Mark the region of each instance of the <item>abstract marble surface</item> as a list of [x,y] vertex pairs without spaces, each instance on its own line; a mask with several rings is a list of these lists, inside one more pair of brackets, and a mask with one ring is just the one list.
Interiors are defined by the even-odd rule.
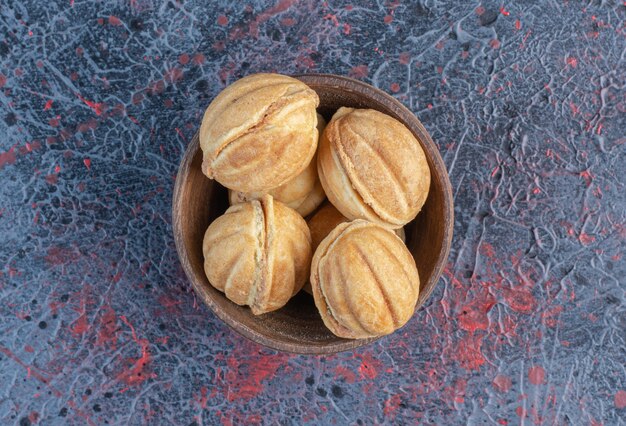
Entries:
[[[333,2],[283,0],[240,2],[175,1],[2,0],[0,14],[0,424],[150,424],[574,424],[626,424],[626,259],[626,99],[626,7],[621,1],[465,2],[436,0]],[[237,336],[196,300],[178,262],[171,230],[171,196],[178,163],[211,98],[236,78],[258,71],[336,73],[360,79],[394,95],[418,116],[434,138],[449,170],[455,198],[455,237],[447,268],[429,303],[400,331],[356,352],[317,357],[275,353]]]

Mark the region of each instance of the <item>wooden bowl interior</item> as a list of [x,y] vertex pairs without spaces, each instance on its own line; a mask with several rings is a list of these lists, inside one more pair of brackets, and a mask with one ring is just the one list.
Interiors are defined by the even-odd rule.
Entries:
[[[173,218],[175,239],[183,267],[198,295],[224,322],[246,337],[266,346],[280,350],[301,353],[321,353],[326,354],[356,348],[376,339],[347,340],[334,336],[324,325],[310,295],[301,292],[289,301],[287,305],[279,310],[259,316],[253,315],[249,308],[236,305],[211,286],[206,277],[203,267],[202,241],[206,229],[213,220],[224,213],[228,206],[227,190],[216,182],[207,178],[201,171],[202,155],[196,135],[188,147],[180,167],[174,193]],[[445,168],[434,144],[417,118],[392,97],[364,83],[341,77],[325,75],[297,76],[316,91],[320,98],[319,112],[328,120],[340,106],[375,109],[395,117],[405,124],[421,142],[427,156],[432,176],[431,187],[427,201],[417,218],[406,226],[407,246],[415,259],[421,280],[421,291],[416,310],[424,303],[436,285],[449,251],[452,229],[452,199],[450,186]]]

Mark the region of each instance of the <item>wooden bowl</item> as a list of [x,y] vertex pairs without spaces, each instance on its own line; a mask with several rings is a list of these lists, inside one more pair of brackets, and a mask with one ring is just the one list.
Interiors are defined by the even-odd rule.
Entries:
[[[202,244],[204,234],[210,223],[228,208],[227,190],[216,182],[207,178],[201,171],[202,154],[197,133],[187,149],[181,162],[175,185],[173,203],[173,228],[177,250],[184,270],[195,291],[219,318],[242,335],[258,343],[277,350],[297,353],[326,354],[353,349],[371,342],[377,339],[350,340],[336,337],[325,327],[310,295],[301,292],[289,301],[287,305],[279,310],[259,316],[253,315],[249,308],[239,306],[227,299],[222,293],[211,286],[204,274]],[[421,143],[430,167],[432,181],[428,198],[418,217],[405,227],[408,248],[415,258],[421,280],[421,290],[416,309],[420,308],[431,294],[440,277],[449,253],[453,228],[453,199],[450,184],[445,166],[433,141],[419,120],[398,101],[389,95],[365,83],[341,76],[322,74],[311,74],[294,76],[316,91],[320,99],[319,111],[328,120],[340,106],[375,109],[394,117],[406,125]]]

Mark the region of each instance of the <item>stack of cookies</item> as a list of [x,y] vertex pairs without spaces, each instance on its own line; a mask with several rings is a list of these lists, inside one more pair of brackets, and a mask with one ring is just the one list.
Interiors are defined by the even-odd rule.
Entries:
[[346,338],[367,338],[389,334],[405,324],[413,314],[419,294],[419,275],[413,258],[404,243],[403,226],[416,217],[426,200],[430,184],[430,172],[424,152],[414,135],[399,121],[379,111],[341,107],[327,122],[316,111],[319,101],[317,93],[299,80],[279,74],[256,74],[241,79],[224,89],[206,109],[200,131],[200,144],[203,155],[202,171],[229,189],[230,209],[210,224],[203,241],[204,267],[209,282],[236,304],[249,306],[254,314],[260,315],[280,308],[302,289],[311,293],[324,323],[333,334]]

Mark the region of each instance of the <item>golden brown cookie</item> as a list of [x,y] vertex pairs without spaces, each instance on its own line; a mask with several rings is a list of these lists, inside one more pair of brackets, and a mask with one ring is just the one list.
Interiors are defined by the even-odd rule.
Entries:
[[279,202],[273,200],[272,196],[266,195],[260,200],[254,200],[232,206],[221,216],[211,223],[206,232],[203,241],[204,269],[210,283],[217,289],[225,293],[226,297],[239,305],[249,305],[255,316],[278,309],[286,304],[288,300],[300,290],[308,277],[312,252],[310,234],[305,221],[298,213]]
[[[273,196],[275,200],[282,202],[299,213],[304,217],[314,211],[325,198],[325,194],[318,177],[317,168],[317,158],[315,155],[308,166],[296,177],[284,184],[267,192]],[[263,193],[259,192],[247,193],[233,191],[229,191],[229,199],[231,205],[238,203],[261,198]],[[318,131],[321,136],[326,123],[321,115],[317,114],[318,119],[317,124]]]
[[328,198],[343,215],[350,219],[362,218],[390,228],[399,228],[415,218],[426,200],[430,184],[430,172],[425,155],[418,141],[410,131],[399,121],[383,113],[369,109],[340,108],[332,118],[322,135],[318,152],[318,170],[321,182]]
[[357,220],[339,224],[320,244],[314,254],[311,266],[311,282],[315,303],[326,326],[337,336],[347,338],[365,338],[386,335],[403,326],[412,316],[418,299],[420,282],[414,259],[399,237],[387,228],[362,220]]
[[[312,242],[312,250],[315,251],[322,240],[340,223],[349,222],[349,220],[338,211],[331,203],[327,201],[318,210],[309,220],[307,223],[310,231]],[[405,243],[405,233],[403,228],[395,229],[394,231],[401,239]],[[306,282],[302,290],[312,295],[312,290],[310,282]]]
[[305,84],[294,78],[277,74],[254,74],[241,79],[227,87],[211,102],[204,115],[199,136],[203,156],[202,171],[208,176],[230,189],[243,192],[266,192],[283,184],[297,176],[308,166],[316,151],[318,137],[316,108],[319,102],[317,94]]
[[341,223],[350,221],[345,217],[329,202],[325,202],[318,210],[307,222],[310,231],[312,242],[312,248],[314,253],[319,244],[335,227]]

